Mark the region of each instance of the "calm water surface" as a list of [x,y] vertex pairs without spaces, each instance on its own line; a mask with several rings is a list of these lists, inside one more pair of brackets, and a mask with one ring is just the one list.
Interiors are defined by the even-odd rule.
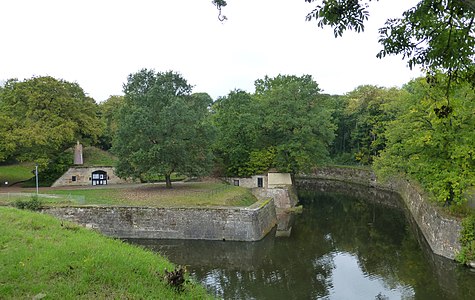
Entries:
[[177,264],[185,265],[195,279],[207,287],[212,294],[224,299],[475,299],[475,273],[448,260],[432,254],[414,226],[412,219],[407,217],[399,199],[395,196],[360,187],[343,190],[348,194],[309,191],[301,190],[298,196],[305,209],[302,214],[283,218],[276,231],[272,232],[262,241],[252,243],[240,242],[160,240],[131,240],[161,253]]

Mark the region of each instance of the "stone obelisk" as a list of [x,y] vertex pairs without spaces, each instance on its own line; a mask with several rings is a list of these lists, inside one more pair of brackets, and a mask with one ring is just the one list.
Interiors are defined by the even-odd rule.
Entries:
[[83,148],[82,144],[79,143],[79,141],[77,141],[77,145],[75,146],[74,155],[74,164],[77,165],[83,165]]

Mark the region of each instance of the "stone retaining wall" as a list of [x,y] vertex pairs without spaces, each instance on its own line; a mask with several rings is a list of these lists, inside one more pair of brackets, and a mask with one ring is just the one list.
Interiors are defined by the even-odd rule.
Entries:
[[293,186],[285,186],[287,187],[273,188],[255,188],[251,190],[254,196],[259,199],[266,199],[272,198],[274,201],[275,207],[280,209],[284,209],[293,207],[297,204],[298,200],[297,194]]
[[331,167],[333,168],[326,167],[321,169],[315,170],[314,174],[300,177],[297,181],[297,185],[304,183],[305,181],[318,179],[335,180],[351,183],[363,184],[381,189],[393,191],[399,194],[404,202],[433,252],[450,259],[454,259],[455,255],[461,248],[459,241],[461,226],[461,220],[448,216],[442,212],[440,208],[429,202],[427,195],[418,186],[403,179],[394,179],[389,183],[385,184],[377,181],[376,177],[373,172],[369,170]]
[[92,185],[92,179],[91,181],[92,172],[98,171],[102,171],[107,172],[107,184],[120,184],[133,182],[122,179],[115,175],[114,168],[109,166],[88,167],[84,167],[71,167],[59,178],[53,183],[52,187],[65,186],[83,186]]
[[121,238],[172,239],[234,240],[239,241],[256,241],[262,239],[276,224],[276,214],[273,200],[259,201],[250,207],[242,208],[226,208],[222,207],[206,208],[162,208],[140,207],[101,207],[97,206],[77,207],[53,207],[45,208],[42,212],[66,220],[71,221],[97,230],[106,235]]

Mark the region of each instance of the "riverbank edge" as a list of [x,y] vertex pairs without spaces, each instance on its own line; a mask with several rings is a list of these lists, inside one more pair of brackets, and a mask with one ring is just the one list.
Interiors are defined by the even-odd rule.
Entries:
[[305,175],[301,175],[296,178],[297,186],[304,184],[307,180],[332,180],[364,185],[373,188],[394,192],[400,195],[405,205],[411,214],[431,249],[436,254],[454,260],[456,255],[461,249],[460,241],[461,220],[441,212],[440,208],[430,202],[428,196],[420,186],[403,178],[394,178],[387,182],[382,182],[378,180],[374,172],[370,169],[331,166],[333,167],[323,167],[315,169],[312,174]]
[[100,234],[68,222],[63,222],[52,216],[6,206],[0,206],[0,264],[2,268],[0,274],[0,299],[158,299],[214,299],[202,284],[192,279],[186,281],[181,292],[167,283],[164,270],[174,270],[177,266],[162,255]]
[[258,241],[267,235],[275,226],[277,221],[274,199],[261,199],[249,207],[172,207],[168,208],[146,207],[112,206],[77,206],[55,207],[44,207],[41,212],[58,218],[76,223],[88,228],[95,229],[105,235],[118,238],[169,239],[192,239],[215,240],[246,241]]

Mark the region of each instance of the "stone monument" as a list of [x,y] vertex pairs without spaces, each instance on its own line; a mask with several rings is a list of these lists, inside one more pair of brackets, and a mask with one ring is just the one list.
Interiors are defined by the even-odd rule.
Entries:
[[83,165],[83,148],[82,144],[78,143],[80,142],[78,140],[74,150],[74,164],[77,165]]

